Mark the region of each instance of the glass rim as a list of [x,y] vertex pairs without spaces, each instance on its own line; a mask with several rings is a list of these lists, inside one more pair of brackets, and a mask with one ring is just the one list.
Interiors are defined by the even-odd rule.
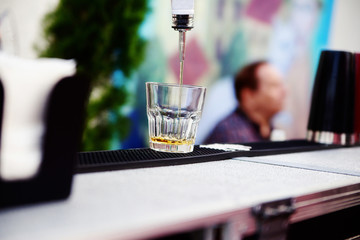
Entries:
[[323,49],[322,51],[321,49],[321,54],[322,52],[327,53],[340,53],[345,54],[343,53],[349,54],[353,54],[351,53],[353,52],[349,51],[334,49]]
[[189,88],[204,89],[206,90],[206,87],[203,86],[193,85],[184,84],[182,85],[174,83],[167,83],[151,82],[146,82],[146,85],[156,85],[161,86],[176,87],[180,88],[181,87]]

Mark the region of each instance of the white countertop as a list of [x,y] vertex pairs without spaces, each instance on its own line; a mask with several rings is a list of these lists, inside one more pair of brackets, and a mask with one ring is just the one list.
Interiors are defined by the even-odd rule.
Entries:
[[[257,204],[288,197],[295,197],[345,186],[360,183],[360,177],[355,174],[343,174],[327,171],[323,172],[310,167],[306,169],[293,166],[287,167],[282,165],[291,163],[291,159],[301,162],[304,158],[297,158],[303,154],[305,158],[320,159],[325,162],[328,156],[336,156],[335,160],[344,156],[343,163],[338,166],[349,166],[345,161],[352,161],[352,171],[359,171],[360,161],[354,161],[360,154],[360,147],[355,148],[331,150],[293,154],[276,155],[265,157],[247,158],[174,166],[80,174],[74,176],[73,188],[70,198],[66,200],[0,210],[0,240],[35,239],[39,240],[44,239],[135,239],[160,234],[195,220],[208,218],[224,213],[249,208]],[[280,164],[260,163],[260,159],[270,158],[274,161],[284,161]]]
[[263,156],[254,158],[237,158],[238,160],[254,162],[272,164],[272,165],[285,166],[306,169],[316,170],[326,172],[336,173],[356,176],[360,176],[360,147],[348,147],[346,148],[334,149],[323,151],[315,151],[307,152],[276,155]]

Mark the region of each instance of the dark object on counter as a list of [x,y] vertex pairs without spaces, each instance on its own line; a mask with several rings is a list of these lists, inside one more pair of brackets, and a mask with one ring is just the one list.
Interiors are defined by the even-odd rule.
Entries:
[[[52,200],[62,199],[66,198],[70,195],[75,162],[75,156],[81,140],[85,108],[85,102],[88,96],[89,88],[89,82],[86,77],[76,76],[63,78],[53,89],[46,107],[45,121],[45,133],[43,137],[43,147],[42,159],[39,171],[35,177],[24,180],[6,181],[0,178],[0,208],[10,206]],[[3,112],[4,90],[0,81],[0,122],[2,119]]]
[[355,139],[355,143],[360,143],[360,53],[356,53],[354,54],[355,74],[355,116],[354,125]]
[[355,94],[354,61],[354,56],[352,53],[343,51],[334,51],[326,50],[321,53],[314,84],[309,120],[308,125],[307,140],[328,144],[351,145],[355,143],[354,134],[354,116]]

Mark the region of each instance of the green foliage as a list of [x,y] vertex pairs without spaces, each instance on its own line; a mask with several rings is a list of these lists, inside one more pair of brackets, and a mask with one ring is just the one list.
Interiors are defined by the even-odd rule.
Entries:
[[41,51],[40,56],[45,57],[52,57],[68,59],[75,59],[77,63],[77,71],[88,76],[92,80],[91,85],[94,92],[90,98],[87,111],[87,124],[84,135],[83,150],[92,150],[109,149],[115,132],[120,139],[126,136],[130,124],[127,118],[121,115],[119,110],[128,97],[125,90],[114,86],[111,82],[111,74],[115,69],[119,69],[124,73],[125,77],[129,77],[142,61],[144,56],[145,42],[138,34],[139,27],[145,17],[147,10],[147,0],[93,0],[89,1],[83,0],[60,0],[59,4],[55,10],[47,15],[44,20],[44,29],[47,46]]

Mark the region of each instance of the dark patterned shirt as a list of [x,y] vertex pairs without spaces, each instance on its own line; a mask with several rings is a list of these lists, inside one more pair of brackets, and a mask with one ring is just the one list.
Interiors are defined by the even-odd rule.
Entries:
[[210,134],[207,138],[204,143],[208,144],[211,143],[236,143],[253,142],[266,141],[269,139],[264,139],[260,134],[259,126],[255,123],[250,120],[240,108],[238,108],[229,115],[218,123]]

